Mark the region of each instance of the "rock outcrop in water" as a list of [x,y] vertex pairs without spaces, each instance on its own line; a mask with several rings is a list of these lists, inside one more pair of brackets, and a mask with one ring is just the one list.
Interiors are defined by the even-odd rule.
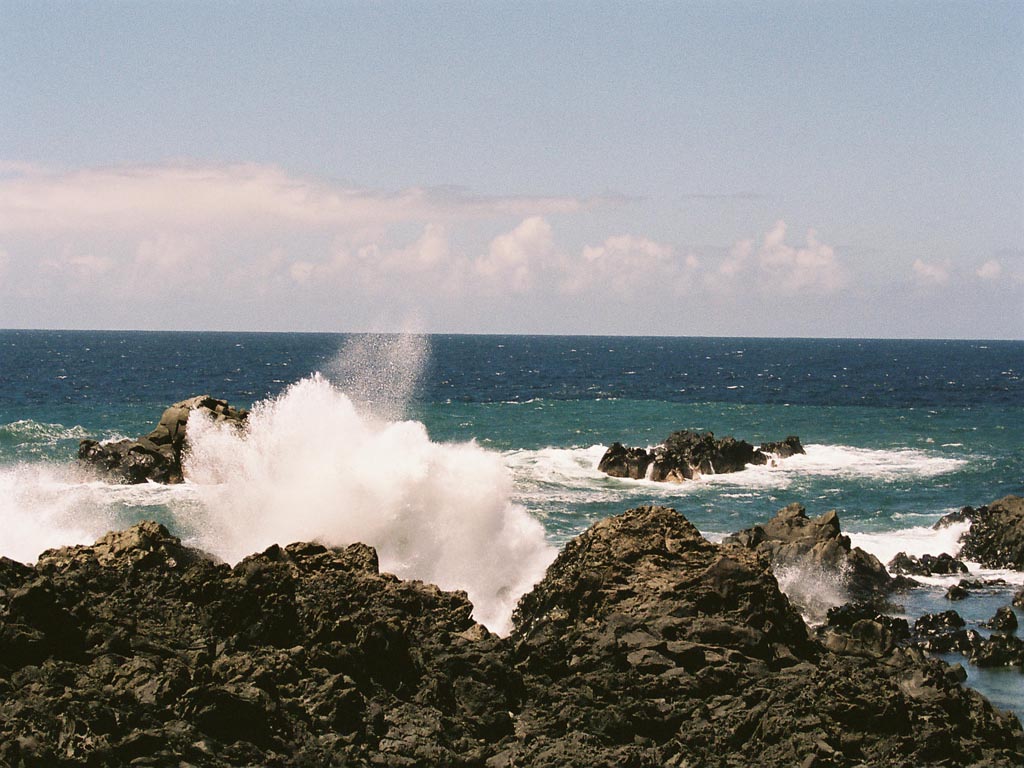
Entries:
[[[230,568],[186,547],[156,523],[143,523],[87,546],[48,551],[34,567],[0,560],[0,764],[16,766],[318,765],[457,766],[823,766],[1020,765],[1024,744],[1020,723],[959,683],[962,674],[916,649],[890,646],[875,654],[828,650],[811,636],[756,550],[710,544],[675,510],[647,506],[601,522],[569,543],[516,612],[512,636],[500,639],[473,622],[465,595],[379,573],[374,550],[359,544],[335,550],[314,544],[277,545]],[[850,617],[849,628],[862,627],[873,617]]]
[[729,436],[717,440],[712,432],[699,433],[685,430],[672,433],[660,446],[650,450],[626,446],[616,442],[605,452],[597,468],[610,476],[635,479],[649,479],[661,482],[683,482],[705,474],[720,474],[741,471],[749,464],[760,465],[768,463],[772,456],[784,458],[805,452],[797,436],[790,436],[781,441],[762,444],[759,449],[744,441]]
[[[834,582],[839,590],[849,600],[866,600],[883,595],[895,589],[912,586],[916,583],[903,577],[894,579],[875,556],[857,547],[852,547],[849,537],[842,534],[838,514],[834,509],[814,518],[808,518],[804,506],[795,502],[782,509],[769,521],[726,537],[722,543],[752,549],[765,555],[777,570],[792,568],[806,570],[806,578],[813,581],[828,580]],[[800,606],[811,612],[811,606]]]
[[945,516],[936,523],[936,528],[965,520],[970,520],[970,528],[961,536],[962,547],[959,554],[962,559],[978,562],[985,568],[1007,568],[1024,571],[1024,497],[1010,495],[984,506],[976,508],[968,507]]
[[182,455],[187,435],[187,423],[191,415],[197,412],[216,421],[227,422],[240,426],[247,419],[248,411],[231,407],[228,402],[203,395],[175,403],[164,411],[156,428],[144,437],[103,443],[89,439],[80,441],[78,456],[81,461],[98,469],[111,478],[130,484],[152,481],[163,483],[182,483]]

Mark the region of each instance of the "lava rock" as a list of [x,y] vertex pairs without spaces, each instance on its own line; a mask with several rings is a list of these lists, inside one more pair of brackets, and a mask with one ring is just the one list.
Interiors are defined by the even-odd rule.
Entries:
[[183,481],[182,456],[187,437],[187,421],[196,412],[217,422],[225,422],[241,428],[248,416],[248,410],[231,407],[227,402],[203,395],[191,398],[174,404],[164,411],[155,429],[145,436],[110,442],[101,442],[91,439],[81,440],[78,452],[79,460],[117,481],[132,484],[148,482],[179,483]]
[[[0,765],[25,766],[363,766],[624,766],[959,765],[1018,766],[1024,747],[1021,724],[962,685],[963,669],[946,665],[877,631],[902,629],[866,608],[835,613],[833,630],[857,639],[834,652],[813,638],[757,551],[709,543],[675,510],[648,506],[600,522],[568,544],[540,584],[520,601],[510,638],[498,638],[473,621],[467,595],[380,573],[375,550],[360,543],[337,549],[310,542],[271,547],[231,567],[193,549],[153,522],[109,534],[90,546],[49,550],[32,566],[0,565]],[[70,628],[77,639],[66,648],[55,637]]]
[[[877,558],[857,547],[852,547],[849,538],[841,533],[839,515],[834,509],[815,518],[808,518],[803,504],[791,504],[781,510],[769,521],[726,537],[722,543],[755,550],[767,556],[776,572],[790,568],[805,569],[811,578],[827,579],[839,585],[840,591],[852,598],[866,600],[915,583],[909,580],[894,580]],[[813,607],[804,600],[800,607],[813,615]],[[800,596],[793,591],[789,596],[801,603]]]
[[789,436],[782,441],[762,444],[759,449],[744,441],[729,436],[717,440],[712,432],[701,433],[684,430],[674,432],[660,445],[650,450],[626,446],[617,442],[607,449],[598,466],[599,470],[615,477],[641,479],[646,477],[659,482],[683,482],[705,474],[720,474],[741,471],[748,465],[763,465],[774,458],[785,458],[805,451],[798,436]]
[[946,599],[953,601],[963,600],[969,596],[969,590],[962,584],[951,585],[947,590],[945,594]]
[[1024,498],[1010,495],[988,505],[976,508],[966,507],[941,519],[936,525],[941,526],[970,519],[970,526],[961,538],[962,544],[960,555],[963,559],[977,562],[987,568],[1007,568],[1024,571]]
[[969,573],[965,563],[945,553],[935,556],[926,553],[919,558],[900,551],[888,564],[889,571],[894,574],[903,574],[915,576],[950,575],[961,573]]
[[1018,628],[1018,620],[1012,608],[1004,606],[998,609],[995,615],[984,626],[998,631],[1012,633]]

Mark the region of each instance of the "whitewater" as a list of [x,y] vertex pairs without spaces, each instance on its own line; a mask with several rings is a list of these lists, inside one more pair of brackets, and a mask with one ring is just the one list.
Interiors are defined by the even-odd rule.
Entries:
[[[564,337],[348,336],[325,334],[212,334],[0,331],[0,554],[30,563],[46,548],[82,543],[142,519],[158,519],[184,540],[231,563],[272,544],[311,539],[339,547],[359,540],[378,549],[382,570],[468,592],[477,619],[498,633],[507,633],[514,604],[541,576],[560,546],[594,522],[640,504],[657,503],[677,508],[712,540],[763,521],[791,502],[801,502],[812,516],[835,508],[852,542],[888,562],[899,550],[918,555],[957,551],[959,528],[932,529],[943,513],[1024,491],[1020,435],[1024,426],[1023,343],[915,342]],[[206,393],[253,410],[243,433],[191,421],[184,485],[119,486],[90,475],[74,461],[78,441],[88,436],[108,440],[146,433],[171,402]],[[595,468],[610,442],[654,446],[676,429],[708,430],[756,442],[800,434],[807,455],[676,485],[609,478]],[[1018,572],[988,572],[971,566],[980,578],[1004,578],[1007,586],[955,607],[977,626],[1024,580]],[[842,586],[805,572],[779,574],[782,587],[827,606],[843,600]],[[971,670],[972,681],[1003,704],[1024,700],[1021,676]],[[903,601],[906,617],[949,607],[942,595],[951,578],[936,578]]]

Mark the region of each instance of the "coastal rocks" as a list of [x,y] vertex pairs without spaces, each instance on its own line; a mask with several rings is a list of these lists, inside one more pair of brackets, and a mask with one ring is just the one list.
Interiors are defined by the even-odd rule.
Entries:
[[900,551],[887,565],[889,573],[916,576],[951,575],[968,572],[966,565],[961,561],[945,553],[935,556],[926,553],[919,558]]
[[1012,495],[978,508],[967,507],[943,517],[935,526],[940,527],[965,520],[970,520],[970,528],[961,536],[962,547],[959,554],[963,559],[977,562],[987,568],[1007,568],[1024,571],[1024,498]]
[[48,766],[285,765],[482,765],[492,745],[511,733],[519,686],[503,642],[472,621],[467,596],[378,573],[376,552],[360,543],[336,550],[313,544],[273,546],[231,568],[185,546],[154,522],[109,535],[92,546],[46,551],[31,572],[15,574],[19,585],[0,596],[0,765]]
[[1017,627],[1016,617],[1011,608],[1001,608],[993,619],[984,623],[984,627],[997,630],[987,637],[975,630],[967,628],[963,619],[955,610],[922,616],[914,623],[913,640],[918,646],[927,651],[935,653],[958,653],[964,656],[972,663],[981,667],[1015,666],[1024,667],[1024,641],[1013,635]]
[[765,555],[778,575],[791,568],[802,572],[800,581],[810,582],[786,593],[808,613],[815,615],[821,610],[810,603],[820,597],[820,589],[826,584],[835,585],[836,603],[844,603],[850,600],[864,600],[883,595],[895,589],[911,586],[915,583],[902,577],[893,579],[878,559],[858,547],[852,547],[849,538],[841,533],[838,514],[834,509],[814,518],[808,518],[802,505],[794,503],[782,509],[769,521],[726,537],[722,543],[754,550]]
[[[516,739],[492,765],[498,766],[660,766],[927,765],[943,760],[952,765],[967,765],[983,759],[1009,766],[1019,761],[1024,746],[1017,721],[990,710],[975,713],[975,694],[961,687],[962,671],[929,659],[916,649],[896,647],[907,628],[874,615],[850,617],[849,625],[878,648],[865,654],[851,643],[834,652],[816,644],[754,550],[709,544],[679,513],[660,507],[643,507],[599,523],[567,545],[539,585],[521,601],[514,619],[515,659],[524,679],[525,703],[516,718]],[[872,631],[875,624],[887,626],[893,637]],[[999,723],[1011,726],[1002,736]]]
[[746,442],[730,437],[716,439],[712,432],[699,433],[685,430],[671,433],[661,445],[649,450],[614,443],[604,454],[598,465],[599,470],[613,477],[640,479],[646,478],[659,482],[683,482],[705,474],[718,474],[742,471],[748,464],[761,465],[768,463],[772,456],[783,458],[805,452],[797,436],[789,436],[782,441],[762,444],[759,449]]
[[408,766],[567,767],[576,766],[821,766],[1019,765],[1024,746],[1021,724],[960,684],[962,672],[898,644],[901,626],[865,609],[836,612],[831,630],[855,636],[856,642],[816,642],[756,551],[709,543],[673,509],[645,507],[602,521],[569,543],[536,588],[521,600],[510,638],[498,638],[473,621],[466,595],[380,573],[375,550],[360,543],[337,549],[310,543],[273,546],[230,567],[186,546],[154,522],[104,536],[92,546],[51,549],[32,567],[0,561],[0,765],[32,766]]
[[227,422],[240,427],[245,421],[249,411],[231,407],[227,402],[203,395],[191,398],[174,404],[164,411],[156,428],[147,435],[133,440],[128,439],[103,443],[89,439],[80,441],[78,456],[79,460],[100,470],[105,474],[121,482],[133,484],[151,481],[163,483],[178,483],[183,481],[181,460],[187,434],[187,423],[193,411],[219,422]]

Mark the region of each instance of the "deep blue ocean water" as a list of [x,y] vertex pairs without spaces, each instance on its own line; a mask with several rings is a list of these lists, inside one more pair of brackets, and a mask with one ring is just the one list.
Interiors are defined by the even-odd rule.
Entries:
[[[955,540],[928,527],[944,512],[1024,492],[1024,342],[493,336],[353,337],[331,334],[293,334],[0,331],[0,553],[30,561],[45,547],[88,540],[110,528],[155,516],[185,538],[231,559],[278,538],[372,539],[399,572],[506,594],[551,556],[529,526],[539,520],[546,543],[557,546],[599,518],[651,501],[674,506],[711,538],[760,522],[791,501],[800,501],[813,516],[835,507],[854,542],[886,560],[901,549],[920,554],[955,549]],[[195,394],[210,394],[244,407],[263,402],[267,425],[245,443],[223,444],[212,434],[197,448],[189,487],[113,487],[81,472],[73,462],[79,439],[142,434],[150,429],[165,406]],[[606,478],[594,468],[606,444],[652,445],[681,428],[728,434],[756,443],[797,433],[808,448],[808,456],[677,486]],[[1021,670],[971,671],[971,681],[1003,706],[1024,714]],[[1013,585],[955,607],[976,623],[986,619],[1012,594]],[[907,598],[907,616],[946,608],[941,580]],[[984,574],[1021,584],[1024,574]],[[487,573],[489,559],[504,569],[500,578]],[[431,571],[440,557],[448,570]]]

